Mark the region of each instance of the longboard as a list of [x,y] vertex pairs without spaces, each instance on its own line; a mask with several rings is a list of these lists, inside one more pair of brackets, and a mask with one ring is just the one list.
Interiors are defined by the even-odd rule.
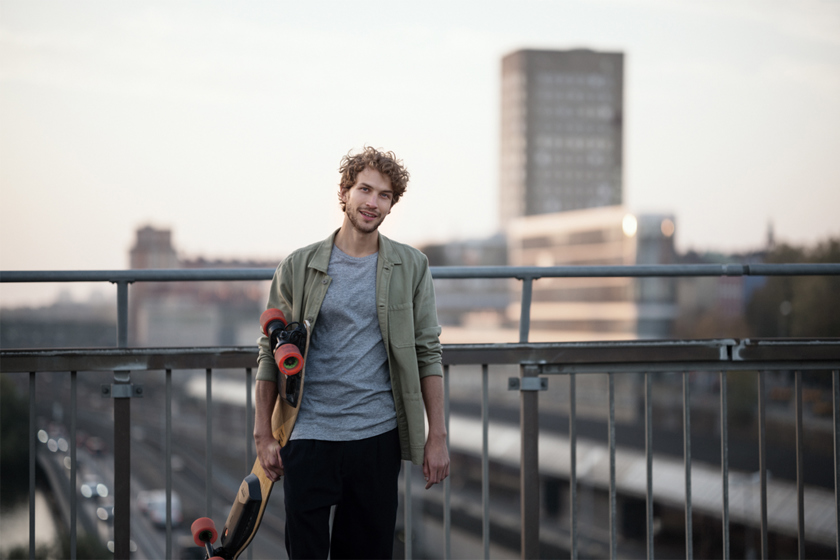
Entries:
[[[219,535],[212,519],[205,517],[197,519],[191,526],[192,535],[197,546],[204,547],[210,560],[222,559],[227,560],[236,560],[249,545],[259,529],[274,483],[266,475],[258,459],[254,463],[250,474],[245,477],[240,486],[221,534],[220,546],[214,549],[213,544]],[[302,391],[306,357],[310,339],[310,325],[305,321],[306,338],[302,354],[304,358],[294,395],[286,391],[291,381],[281,373],[278,377],[278,397],[272,414],[271,425],[273,436],[282,445],[286,444],[298,412],[299,397]],[[278,354],[279,350],[275,349],[274,355],[279,362],[282,358]]]

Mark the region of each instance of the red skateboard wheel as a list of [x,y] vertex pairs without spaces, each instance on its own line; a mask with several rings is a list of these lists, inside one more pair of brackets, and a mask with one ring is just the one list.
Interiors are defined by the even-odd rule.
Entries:
[[212,519],[206,517],[202,517],[194,521],[191,526],[191,530],[196,546],[204,547],[206,543],[213,543],[217,539],[218,535],[215,525]]
[[285,375],[289,376],[297,374],[303,368],[303,358],[299,350],[296,345],[290,343],[280,346],[274,353],[275,360],[279,370]]
[[283,313],[283,312],[275,308],[270,308],[263,312],[260,317],[260,324],[265,334],[269,334],[268,326],[271,322],[279,320],[285,329],[287,322]]

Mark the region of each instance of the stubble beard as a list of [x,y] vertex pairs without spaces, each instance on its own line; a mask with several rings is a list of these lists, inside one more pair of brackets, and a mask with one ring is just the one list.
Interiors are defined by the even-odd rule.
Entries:
[[379,215],[379,219],[368,224],[362,221],[359,216],[359,208],[351,208],[348,206],[345,213],[353,226],[356,230],[362,233],[369,234],[375,232],[384,220],[384,216]]

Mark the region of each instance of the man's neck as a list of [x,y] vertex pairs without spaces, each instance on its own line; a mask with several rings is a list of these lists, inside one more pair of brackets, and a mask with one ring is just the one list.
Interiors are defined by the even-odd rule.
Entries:
[[379,248],[379,234],[378,230],[370,233],[361,233],[345,220],[345,222],[336,235],[334,244],[342,251],[349,256],[358,258],[367,256],[377,252]]

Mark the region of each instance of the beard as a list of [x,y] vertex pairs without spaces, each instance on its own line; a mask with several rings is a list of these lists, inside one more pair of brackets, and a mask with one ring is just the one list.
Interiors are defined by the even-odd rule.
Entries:
[[369,234],[375,232],[384,220],[385,216],[381,215],[375,220],[368,222],[361,218],[359,208],[352,208],[348,206],[345,212],[349,220],[355,229],[360,232]]

